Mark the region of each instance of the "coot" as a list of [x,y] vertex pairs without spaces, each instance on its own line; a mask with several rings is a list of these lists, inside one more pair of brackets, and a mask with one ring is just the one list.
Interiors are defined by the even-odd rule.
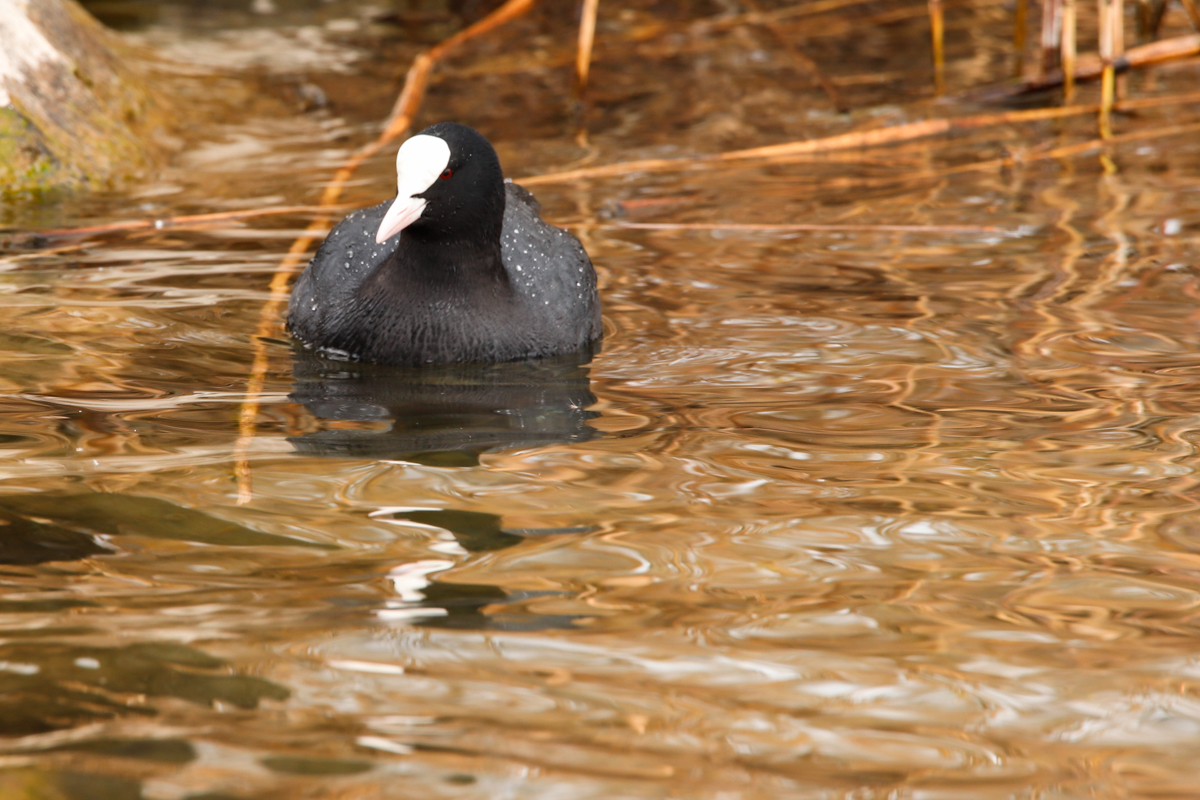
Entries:
[[504,181],[498,157],[489,142],[473,128],[455,123],[439,123],[406,140],[397,153],[398,193],[395,200],[349,214],[327,237],[296,284],[289,304],[288,329],[305,345],[330,355],[396,365],[465,362],[499,362],[571,353],[586,347],[602,335],[595,270],[576,237],[540,219],[538,202],[526,190]]

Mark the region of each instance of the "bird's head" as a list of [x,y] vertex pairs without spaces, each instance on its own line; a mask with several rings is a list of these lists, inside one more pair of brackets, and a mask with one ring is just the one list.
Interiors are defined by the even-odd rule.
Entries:
[[376,242],[381,243],[401,232],[419,239],[458,241],[499,241],[504,211],[504,192],[502,172],[495,150],[483,136],[470,127],[456,123],[439,123],[406,140],[397,153],[397,197],[386,213],[376,235]]

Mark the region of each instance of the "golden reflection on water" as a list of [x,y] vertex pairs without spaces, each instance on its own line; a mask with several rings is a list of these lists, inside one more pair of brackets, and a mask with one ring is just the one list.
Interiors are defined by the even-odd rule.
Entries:
[[[1200,719],[1196,613],[1200,607],[1200,530],[1195,473],[1200,146],[1184,136],[1116,149],[1112,175],[1094,158],[1026,165],[1010,172],[936,176],[938,165],[992,156],[1010,132],[896,150],[894,154],[539,190],[550,217],[602,225],[615,200],[667,197],[637,219],[695,222],[785,221],[994,226],[1000,234],[687,232],[580,228],[601,273],[608,338],[592,364],[530,377],[517,366],[480,374],[451,370],[421,386],[347,365],[308,365],[275,340],[252,461],[254,500],[238,506],[231,457],[258,316],[271,270],[306,219],[256,220],[238,228],[109,239],[70,253],[3,262],[0,500],[0,795],[22,797],[807,797],[1185,796],[1193,792]],[[298,199],[293,181],[317,181],[346,151],[327,144],[334,122],[315,120],[300,132],[281,121],[225,129],[166,177],[170,208],[216,210],[256,203]],[[556,160],[562,144],[499,142],[511,173]],[[376,160],[356,190],[365,203],[389,182],[387,158]]]

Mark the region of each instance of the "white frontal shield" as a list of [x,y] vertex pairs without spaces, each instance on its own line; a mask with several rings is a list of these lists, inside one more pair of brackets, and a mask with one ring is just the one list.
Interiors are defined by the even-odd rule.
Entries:
[[441,138],[429,135],[416,135],[404,142],[396,155],[398,197],[387,211],[376,234],[376,242],[381,243],[397,234],[420,217],[426,205],[426,200],[415,196],[428,190],[447,167],[451,156],[449,145]]

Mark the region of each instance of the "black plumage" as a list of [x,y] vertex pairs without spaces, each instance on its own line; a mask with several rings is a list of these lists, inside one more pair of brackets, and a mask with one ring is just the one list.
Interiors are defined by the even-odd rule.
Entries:
[[379,245],[375,237],[393,201],[349,214],[327,237],[292,291],[287,326],[304,345],[337,356],[395,365],[466,362],[498,362],[575,353],[601,336],[600,308],[595,272],[585,250],[573,235],[541,220],[538,202],[524,189],[504,181],[496,152],[483,136],[467,126],[443,122],[420,133],[446,141],[450,158],[440,176],[413,197],[426,203],[418,218]]

